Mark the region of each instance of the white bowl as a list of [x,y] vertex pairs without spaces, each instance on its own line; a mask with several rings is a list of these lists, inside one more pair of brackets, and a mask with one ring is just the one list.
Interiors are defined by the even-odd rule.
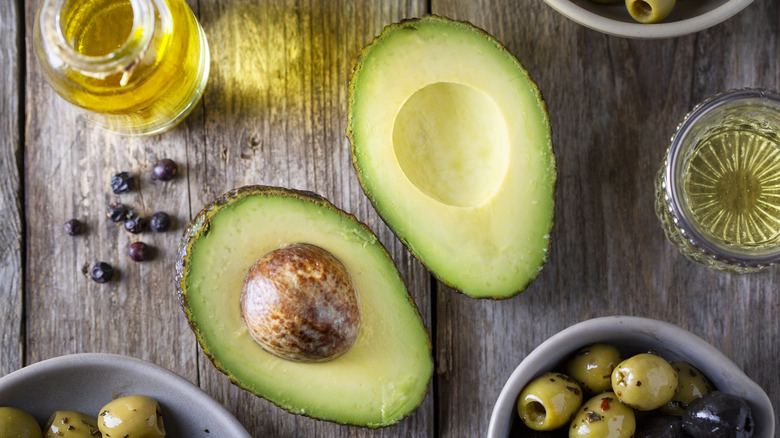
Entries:
[[42,361],[23,368],[0,378],[0,406],[9,406],[21,409],[33,415],[43,427],[52,413],[57,410],[74,410],[96,417],[103,406],[117,397],[135,394],[145,395],[156,399],[160,405],[167,435],[173,438],[211,438],[220,437],[251,438],[245,429],[225,408],[183,377],[149,362],[130,357],[110,354],[86,353],[58,357]]
[[721,392],[730,393],[745,399],[750,406],[755,424],[754,438],[775,438],[775,414],[767,394],[754,382],[747,377],[733,362],[707,342],[680,327],[664,322],[645,318],[624,316],[613,316],[588,320],[569,327],[547,339],[529,354],[512,373],[502,390],[492,413],[487,438],[508,438],[514,421],[519,421],[516,412],[517,397],[526,384],[543,373],[552,369],[580,348],[593,343],[611,343],[629,355],[653,349],[668,360],[681,360],[689,363],[704,373]]
[[629,15],[623,2],[612,4],[601,4],[588,0],[543,0],[550,6],[573,21],[590,28],[607,34],[624,37],[647,39],[676,37],[700,31],[720,23],[736,14],[753,2],[753,0],[678,0],[672,13],[660,23],[644,24],[634,21]]

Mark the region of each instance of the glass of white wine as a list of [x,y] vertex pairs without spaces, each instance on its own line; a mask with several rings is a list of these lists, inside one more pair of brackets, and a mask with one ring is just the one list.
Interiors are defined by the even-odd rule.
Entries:
[[704,101],[687,114],[674,135],[656,182],[656,211],[667,237],[688,259],[716,270],[737,273],[754,272],[780,261],[780,94],[766,90],[740,89],[719,94]]

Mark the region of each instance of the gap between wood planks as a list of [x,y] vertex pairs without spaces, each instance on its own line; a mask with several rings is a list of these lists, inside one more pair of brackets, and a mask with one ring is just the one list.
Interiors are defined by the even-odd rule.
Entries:
[[20,335],[21,348],[20,367],[27,366],[27,342],[26,323],[27,319],[26,254],[27,241],[26,236],[26,208],[24,154],[26,143],[25,129],[26,117],[26,92],[27,60],[25,43],[26,39],[26,9],[24,0],[16,0],[16,22],[17,30],[16,34],[18,75],[17,80],[17,103],[18,147],[16,151],[16,163],[18,174],[18,200],[20,231],[19,241],[20,259],[20,288],[21,302]]

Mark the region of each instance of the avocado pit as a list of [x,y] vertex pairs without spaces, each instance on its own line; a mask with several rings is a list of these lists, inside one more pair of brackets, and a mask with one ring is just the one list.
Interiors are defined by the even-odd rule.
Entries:
[[241,315],[249,333],[253,340],[266,351],[283,359],[299,362],[322,362],[334,359],[347,352],[355,342],[359,334],[360,318],[357,290],[347,269],[337,258],[324,249],[311,244],[297,243],[271,251],[260,259],[249,271],[245,280],[240,299]]

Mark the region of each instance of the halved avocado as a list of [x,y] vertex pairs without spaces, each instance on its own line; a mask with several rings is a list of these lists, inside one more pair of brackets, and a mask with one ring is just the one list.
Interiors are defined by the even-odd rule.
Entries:
[[[228,192],[206,207],[191,221],[184,234],[177,258],[177,287],[181,304],[203,350],[217,368],[228,376],[233,383],[291,412],[334,422],[372,427],[388,426],[408,415],[423,401],[433,370],[430,341],[417,309],[389,255],[373,233],[364,225],[326,200],[311,193],[265,186],[248,186]],[[358,336],[353,346],[344,354],[327,362],[308,363],[285,360],[267,352],[250,338],[241,315],[240,298],[246,274],[260,258],[274,250],[298,243],[314,245],[330,253],[347,268],[357,291],[361,321]]]
[[347,135],[352,145],[353,161],[361,186],[382,218],[416,257],[442,282],[472,297],[506,298],[523,290],[540,271],[547,257],[553,218],[556,171],[547,111],[538,89],[518,60],[490,35],[472,25],[433,15],[388,26],[360,55],[351,80]]

